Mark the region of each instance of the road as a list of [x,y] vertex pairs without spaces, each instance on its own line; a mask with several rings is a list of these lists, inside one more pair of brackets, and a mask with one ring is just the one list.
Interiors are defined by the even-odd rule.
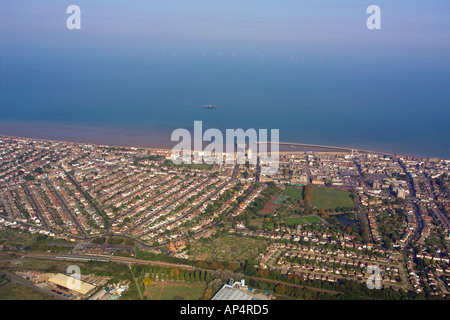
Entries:
[[88,235],[86,233],[84,229],[79,223],[77,218],[76,218],[68,207],[64,200],[57,190],[55,188],[48,178],[45,179],[47,184],[56,196],[61,204],[69,215],[74,223],[81,232],[82,233],[84,238],[86,239]]
[[[88,236],[85,231],[79,224],[77,220],[73,215],[60,195],[49,180],[47,178],[46,181],[49,186],[58,199],[61,204],[68,213],[74,222],[82,233],[82,236],[71,236],[78,240],[92,240],[99,237],[109,235],[109,228],[110,224],[108,220],[105,221],[106,227],[105,233],[101,235]],[[35,208],[38,215],[45,226],[42,227],[18,221],[16,222],[19,224],[44,230],[49,230],[49,229],[45,220],[42,216],[42,214],[34,199],[26,185],[24,185],[25,192]],[[123,237],[135,241],[140,247],[149,248],[154,248],[153,246],[143,242],[136,238],[128,235],[128,233],[147,220],[145,220],[136,225],[125,234],[114,234],[117,236]],[[236,178],[238,166],[237,163],[234,167],[233,172],[229,180],[216,190],[212,195],[213,196],[217,194],[225,185]],[[182,219],[210,199],[205,199],[204,201],[194,208],[190,210],[184,215],[175,221]],[[74,179],[70,175],[70,174],[61,168],[76,187],[77,189],[81,189]],[[100,211],[92,202],[90,198],[86,198],[93,208],[99,213]],[[162,210],[179,200],[179,198],[177,198],[162,209]],[[168,243],[161,243],[160,246],[166,245]],[[197,232],[197,234],[204,231],[203,229]]]
[[78,184],[73,177],[60,166],[59,167],[66,175],[78,190],[86,199],[89,203],[92,208],[97,212],[97,214],[103,218],[106,227],[104,235],[108,235],[109,234],[109,230],[110,224],[108,219],[93,202],[91,198]]
[[[140,222],[134,225],[128,230],[127,230],[125,234],[129,234],[130,233],[138,227],[146,222],[150,219],[155,215],[161,212],[169,207],[187,195],[183,195],[181,196],[176,198],[172,201],[163,207],[161,209],[150,214],[144,219]],[[143,236],[151,232],[151,229],[150,231],[141,234],[138,236]],[[206,180],[202,183],[201,183],[199,187],[207,183],[208,180]],[[184,217],[184,216],[174,221],[173,222],[177,221],[182,218]],[[187,180],[188,179],[184,180],[183,181],[183,182]],[[171,196],[172,194],[168,195]]]
[[46,220],[35,200],[33,195],[31,193],[26,183],[23,183],[22,186],[25,192],[32,204],[39,218],[45,229],[47,229],[49,228]]
[[24,285],[47,296],[51,296],[58,300],[68,300],[68,298],[60,295],[51,291],[50,289],[44,289],[37,286],[27,280],[24,279],[18,276],[8,272],[4,270],[0,270],[0,274],[2,274],[6,277],[11,281],[9,285],[11,285],[15,283],[20,283],[18,284]]
[[12,210],[9,205],[8,201],[7,201],[5,196],[2,191],[1,193],[0,191],[0,199],[1,201],[4,205],[7,213],[7,217],[10,219],[14,219],[14,215]]
[[[116,216],[111,220],[111,224],[114,224],[118,219],[127,215],[132,212],[136,208],[133,208],[129,210]],[[161,192],[154,194],[153,197],[146,200],[141,204],[141,206],[145,205],[149,202],[154,200],[153,199],[161,194]],[[156,181],[155,184],[157,184],[163,179],[160,179]],[[138,190],[137,192],[139,192]]]
[[141,298],[141,300],[144,300],[139,286],[136,280],[136,278],[135,278],[131,268],[131,265],[128,265],[129,269],[135,284],[138,290],[139,294]]
[[[419,239],[422,231],[423,227],[422,213],[419,206],[413,202],[413,198],[411,196],[406,198],[407,204],[414,206],[414,213],[416,221],[417,226],[408,241],[405,245],[402,251],[404,253],[408,253],[408,249],[413,249],[412,243]],[[414,184],[409,174],[406,174],[410,196],[415,194]],[[407,172],[405,165],[401,161],[397,160],[397,161],[405,172]]]
[[[370,226],[367,215],[366,214],[363,209],[359,200],[359,196],[357,194],[354,199],[358,209],[358,215],[359,215],[362,226],[366,231],[368,235],[369,239],[368,240],[373,243],[374,241],[373,235]],[[354,163],[357,168],[358,172],[361,178],[363,176],[361,170],[359,163],[355,160],[354,159]]]
[[431,211],[433,211],[434,215],[438,218],[445,227],[445,228],[450,229],[450,222],[448,218],[437,208],[437,205],[436,201],[437,199],[432,186],[430,179],[426,174],[424,178],[427,188],[426,193],[427,193],[429,197],[433,199],[431,202],[436,206],[436,208],[431,208]]
[[[228,183],[232,181],[236,178],[237,170],[239,166],[240,165],[236,164],[233,170],[233,172],[230,179],[226,182],[213,193],[210,197],[210,198],[213,197],[221,191]],[[187,212],[182,216],[175,220],[171,222],[175,223],[181,219],[183,219],[191,213],[201,207],[205,202],[209,200],[209,197]],[[200,230],[194,233],[194,236],[203,232],[205,230],[203,229]],[[187,236],[183,237],[177,238],[177,241],[186,239],[189,237]],[[167,242],[163,242],[165,243],[160,243],[159,247],[160,246],[163,246],[169,243]],[[149,231],[139,235],[143,236],[151,232],[151,230]],[[219,223],[216,223],[211,226],[217,225]],[[228,212],[227,215],[228,217]]]

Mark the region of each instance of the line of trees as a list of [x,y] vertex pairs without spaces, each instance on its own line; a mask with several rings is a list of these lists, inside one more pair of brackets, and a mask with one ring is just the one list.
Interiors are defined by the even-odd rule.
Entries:
[[171,267],[151,266],[149,267],[141,265],[134,265],[133,268],[133,274],[137,277],[141,277],[145,281],[147,273],[149,279],[156,280],[176,281],[195,282],[210,282],[213,278],[210,272],[206,271],[198,270],[193,271],[187,270],[182,269],[174,267],[170,268]]
[[303,189],[303,202],[309,206],[313,205],[312,204],[312,199],[314,190],[314,186],[310,184],[307,184]]

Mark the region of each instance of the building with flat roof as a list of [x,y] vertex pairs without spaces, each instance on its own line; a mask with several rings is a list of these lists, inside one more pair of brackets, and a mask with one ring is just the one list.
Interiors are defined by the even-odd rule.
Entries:
[[87,297],[95,292],[96,286],[72,277],[62,274],[57,274],[46,281],[51,286],[55,287],[57,289],[62,289],[83,297]]
[[210,299],[213,300],[254,300],[254,298],[249,294],[239,289],[235,288],[230,285],[226,284],[221,287],[221,289]]

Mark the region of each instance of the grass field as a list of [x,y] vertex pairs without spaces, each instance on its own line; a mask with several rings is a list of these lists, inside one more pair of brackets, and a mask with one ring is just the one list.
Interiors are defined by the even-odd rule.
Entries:
[[281,194],[277,194],[279,195],[275,195],[272,199],[271,202],[276,205],[281,205],[283,202],[288,196],[289,195]]
[[320,208],[327,209],[339,207],[353,207],[354,203],[350,196],[350,192],[324,187],[318,187],[314,189],[312,200],[313,204]]
[[22,284],[15,283],[0,289],[0,300],[55,300],[53,297],[45,295]]
[[29,233],[27,232],[20,232],[20,230],[10,229],[8,228],[1,231],[0,232],[0,246],[6,245],[9,246],[30,246],[36,243],[38,238],[38,235]]
[[307,223],[301,218],[299,217],[288,217],[284,219],[291,225],[299,225]]
[[226,261],[235,262],[241,259],[255,259],[259,254],[259,252],[265,250],[268,245],[268,241],[264,239],[250,238],[233,235],[223,235],[215,239],[212,238],[207,241],[196,241],[191,243],[191,247],[190,254],[194,260]]
[[302,218],[307,222],[312,224],[315,223],[319,223],[323,222],[323,220],[317,216],[315,215],[311,215],[313,216],[307,216]]
[[255,226],[259,229],[261,229],[263,225],[263,222],[261,220],[263,219],[260,219],[256,220],[250,221],[249,225],[251,226]]
[[284,192],[285,194],[294,199],[299,200],[303,200],[303,188],[301,187],[297,187],[287,186]]
[[187,300],[198,300],[202,297],[204,292],[206,288],[206,284],[202,283],[190,283],[170,281],[153,281],[151,285],[145,287],[145,291],[143,295],[149,300],[172,300],[176,297],[181,297]]

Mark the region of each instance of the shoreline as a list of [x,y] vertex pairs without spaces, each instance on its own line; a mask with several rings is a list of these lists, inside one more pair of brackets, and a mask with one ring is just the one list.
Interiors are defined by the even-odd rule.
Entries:
[[[66,143],[76,143],[120,147],[147,149],[171,149],[179,142],[170,140],[172,130],[168,128],[137,128],[96,126],[67,124],[43,123],[0,123],[0,137],[18,138],[50,141]],[[444,160],[448,160],[447,158],[438,156],[397,153],[390,151],[370,150],[367,148],[313,144],[294,142],[279,142],[279,153],[291,153],[311,151],[318,152],[351,153],[353,150],[360,153],[369,153],[390,155],[421,158],[436,158]],[[205,147],[210,142],[204,142]]]
[[[373,154],[396,156],[403,156],[401,155],[397,155],[385,152],[366,150],[359,149],[353,148],[353,149],[341,147],[316,145],[306,144],[292,143],[293,144],[305,148],[304,150],[279,150],[279,153],[283,155],[285,154],[302,153],[308,152],[327,153],[333,154],[344,153],[351,153],[352,151],[364,153]],[[55,139],[41,138],[20,136],[14,135],[10,135],[0,134],[0,139],[2,138],[25,139],[59,143],[76,144],[85,144],[97,146],[101,146],[121,148],[132,148],[148,150],[154,149],[165,150],[171,150],[172,147],[144,146],[146,147],[141,146],[123,145],[87,142],[61,140]],[[450,160],[438,157],[409,156],[407,157],[421,158],[425,159],[430,158],[435,158],[446,161]],[[287,142],[283,142],[279,144],[287,145],[285,144],[291,145],[292,144]],[[321,149],[319,150],[313,150],[315,149]]]

